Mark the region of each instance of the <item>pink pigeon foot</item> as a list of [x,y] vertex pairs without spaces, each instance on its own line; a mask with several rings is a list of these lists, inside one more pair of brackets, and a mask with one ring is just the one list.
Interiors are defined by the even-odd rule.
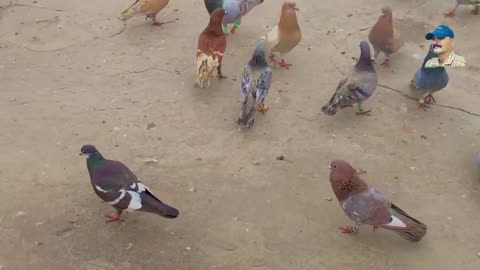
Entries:
[[291,64],[289,64],[284,61],[284,59],[282,59],[280,63],[278,63],[280,67],[282,67],[288,69],[290,68],[288,67],[293,65]]
[[386,68],[390,67],[389,60],[386,60],[380,65]]
[[436,103],[436,101],[434,97],[430,94],[426,96],[425,99],[424,98],[426,104],[429,104]]
[[230,32],[231,35],[234,35],[236,31],[236,29],[237,28],[233,27]]
[[446,17],[454,17],[455,15],[454,11],[451,11],[447,12],[443,14],[445,18]]
[[427,109],[430,109],[430,105],[429,107],[428,105],[424,103],[420,103],[419,105],[419,109],[422,109],[423,111],[427,111]]
[[356,112],[356,115],[360,116],[364,115],[363,116],[367,115],[368,116],[372,115],[370,114],[371,110],[372,109],[370,109],[366,111]]
[[373,227],[373,231],[375,231],[379,229],[379,227],[374,225]]
[[338,228],[341,230],[341,233],[350,234],[350,233],[354,233],[358,230],[353,226],[344,226],[346,227],[342,227]]
[[116,214],[108,214],[104,216],[107,218],[105,222],[108,223],[116,221],[124,222],[123,221],[121,218],[120,220],[120,216]]
[[159,26],[163,28],[163,26],[164,24],[173,23],[174,21],[161,22],[155,21],[151,24],[155,26]]

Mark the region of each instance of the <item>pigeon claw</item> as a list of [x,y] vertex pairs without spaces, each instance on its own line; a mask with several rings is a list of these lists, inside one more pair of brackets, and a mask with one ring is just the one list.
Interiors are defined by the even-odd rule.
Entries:
[[434,97],[430,94],[428,95],[424,98],[426,104],[429,104],[436,103],[436,101]]
[[390,67],[390,65],[389,60],[386,60],[380,65],[386,68]]
[[234,35],[236,31],[236,29],[237,28],[233,27],[230,32],[231,35]]
[[155,21],[151,24],[155,26],[159,26],[163,28],[163,26],[164,24],[173,23],[174,21],[161,22]]
[[267,112],[269,108],[268,106],[267,106],[263,103],[259,105],[258,111],[259,111],[263,113]]
[[430,105],[429,107],[428,105],[424,103],[420,103],[419,105],[419,109],[422,109],[423,111],[427,111],[427,109],[430,109]]
[[455,15],[454,11],[451,11],[447,12],[443,14],[445,18],[446,17],[454,17]]
[[370,116],[371,109],[364,111],[360,111],[356,112],[356,115],[360,116],[365,115]]
[[118,221],[122,222],[125,220],[120,219],[120,216],[116,214],[108,214],[104,216],[107,218],[105,222],[108,223],[115,222],[113,221]]
[[342,227],[338,228],[341,230],[341,233],[348,234],[354,233],[358,231],[357,230],[354,226],[344,226],[346,227]]
[[280,67],[282,67],[288,69],[290,68],[288,67],[293,65],[291,64],[286,63],[284,59],[282,59],[280,63],[278,63]]

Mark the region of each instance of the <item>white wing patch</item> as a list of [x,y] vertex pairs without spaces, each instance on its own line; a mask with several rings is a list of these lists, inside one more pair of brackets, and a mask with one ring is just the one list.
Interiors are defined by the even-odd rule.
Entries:
[[121,200],[125,197],[126,193],[125,189],[121,189],[120,191],[121,193],[118,198],[113,201],[109,202],[107,202],[108,204],[113,205],[117,204]]
[[148,190],[148,189],[143,183],[139,183],[137,184],[138,186],[138,190],[136,190],[140,193],[146,191],[144,190]]
[[95,188],[99,191],[105,193],[109,192],[108,191],[101,188],[100,186],[96,185],[95,184]]
[[390,216],[392,217],[392,221],[389,223],[385,225],[387,225],[397,227],[406,227],[406,224],[402,221],[396,217],[394,216]]
[[141,198],[139,194],[133,191],[126,191],[131,195],[131,199],[129,204],[126,210],[127,212],[139,209],[142,207],[142,202]]

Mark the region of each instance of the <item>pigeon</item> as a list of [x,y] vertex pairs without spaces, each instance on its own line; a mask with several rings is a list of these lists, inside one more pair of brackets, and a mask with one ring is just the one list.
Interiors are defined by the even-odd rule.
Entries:
[[455,0],[455,6],[451,11],[444,13],[444,16],[447,17],[454,17],[455,15],[456,9],[461,5],[473,5],[475,6],[473,10],[472,11],[473,14],[476,15],[480,14],[480,0]]
[[159,22],[156,20],[156,16],[162,9],[166,7],[170,0],[136,0],[131,6],[119,15],[118,19],[125,21],[134,16],[141,15],[145,15],[146,19],[151,18],[153,22],[153,25],[160,26],[164,24],[170,23],[175,21]]
[[427,226],[423,223],[415,219],[410,216],[396,205],[389,201],[378,191],[374,188],[369,186],[366,182],[359,177],[359,173],[349,164],[343,160],[333,160],[329,166],[330,170],[330,181],[333,191],[346,215],[354,222],[353,226],[340,227],[341,233],[353,233],[357,231],[357,226],[365,224],[373,226],[374,230],[382,228],[394,231],[402,237],[413,242],[418,242],[427,234]]
[[398,51],[403,45],[403,41],[400,37],[399,33],[395,30],[393,26],[392,11],[390,7],[385,7],[381,9],[382,14],[379,18],[376,24],[372,28],[369,33],[368,38],[374,49],[374,62],[382,51],[385,55],[385,61],[381,65],[385,67],[389,67],[390,55]]
[[449,79],[448,75],[444,67],[426,68],[425,65],[427,61],[437,56],[433,50],[433,43],[429,48],[428,53],[423,62],[421,67],[416,71],[409,85],[420,95],[419,100],[419,107],[425,110],[430,107],[426,104],[434,103],[436,102],[434,97],[433,97],[432,93],[439,91],[447,86]]
[[117,214],[112,214],[106,215],[107,219],[106,222],[121,221],[120,216],[123,211],[131,212],[136,210],[156,214],[171,219],[176,218],[179,214],[178,210],[164,203],[156,197],[146,185],[141,182],[129,168],[119,161],[105,159],[99,151],[92,145],[84,145],[81,149],[80,155],[87,157],[87,166],[92,186],[98,197],[115,208]]
[[243,70],[243,77],[241,85],[241,99],[242,109],[237,123],[243,126],[247,126],[250,128],[253,124],[255,115],[257,110],[264,113],[269,109],[264,103],[270,87],[272,79],[272,71],[268,64],[266,59],[267,55],[267,50],[266,37],[262,36],[258,42],[255,50],[250,60]]
[[[281,67],[288,69],[291,64],[287,64],[284,59],[283,56],[290,52],[294,48],[298,45],[302,37],[301,31],[297,20],[296,11],[300,11],[297,7],[295,2],[286,0],[282,6],[282,10],[279,22],[267,35],[267,41],[271,54],[270,59],[272,63],[277,64]],[[278,63],[275,59],[275,52],[279,52],[282,61]]]
[[225,11],[223,8],[217,8],[211,14],[208,26],[203,30],[199,36],[198,41],[197,53],[196,57],[197,61],[197,77],[195,83],[195,87],[205,88],[205,86],[208,88],[210,84],[210,80],[216,67],[217,70],[217,77],[222,79],[227,77],[222,74],[221,66],[226,47],[226,38],[221,26]]
[[362,103],[370,97],[377,87],[378,81],[376,72],[372,62],[369,45],[366,41],[362,41],[360,44],[361,55],[358,61],[353,68],[345,78],[339,82],[335,91],[328,104],[322,107],[323,112],[328,115],[333,115],[337,112],[338,108],[351,107],[356,103],[358,110],[357,115],[369,115],[371,110],[365,111],[362,106]]
[[255,7],[263,3],[265,0],[204,0],[205,5],[210,15],[216,8],[221,8],[225,9],[226,13],[223,19],[223,32],[227,34],[228,24],[234,24],[230,34],[234,34],[236,29],[240,26],[242,18]]

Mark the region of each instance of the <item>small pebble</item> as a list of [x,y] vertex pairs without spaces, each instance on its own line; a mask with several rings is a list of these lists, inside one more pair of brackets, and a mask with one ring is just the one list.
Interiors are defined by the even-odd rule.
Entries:
[[276,160],[284,160],[284,156],[282,155],[278,156],[277,155]]
[[186,250],[189,250],[187,251],[191,250],[191,247],[186,247]]
[[[480,252],[479,253],[478,251],[477,256],[480,257]],[[1,265],[0,268],[1,270]]]
[[328,201],[332,201],[332,197],[327,197],[326,200]]
[[22,211],[18,211],[20,212],[17,212],[16,216],[15,214],[16,217],[25,215],[26,214]]
[[464,200],[466,198],[466,194],[464,194],[461,196]]

